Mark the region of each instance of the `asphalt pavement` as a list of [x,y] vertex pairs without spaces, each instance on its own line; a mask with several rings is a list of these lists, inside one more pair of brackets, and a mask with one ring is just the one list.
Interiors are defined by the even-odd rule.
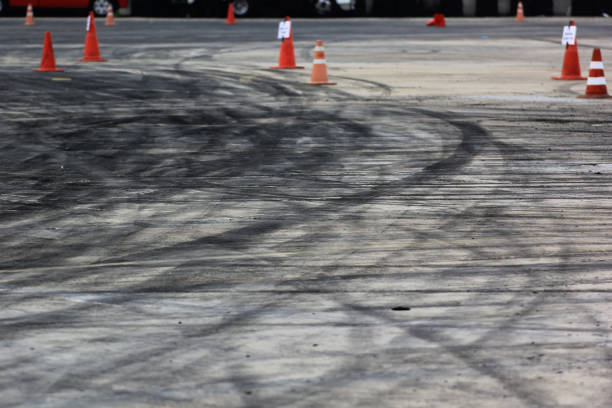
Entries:
[[[22,18],[1,18],[0,29],[0,407],[579,407],[608,408],[612,400],[612,100],[580,99],[587,81],[554,81],[549,77],[560,74],[564,51],[560,41],[565,18],[530,18],[522,24],[509,18],[447,19],[447,28],[424,27],[427,19],[295,19],[293,25],[296,57],[303,70],[270,70],[280,54],[276,19],[240,20],[234,27],[216,19],[117,19],[117,26],[96,25],[103,63],[81,63],[86,30],[84,18],[36,18],[35,26],[24,26]],[[603,18],[578,18],[581,69],[587,75],[592,48],[601,47],[604,66],[612,66],[612,22]],[[309,86],[315,40],[323,40],[331,86]],[[37,73],[46,30],[52,31],[56,63],[65,72]]]

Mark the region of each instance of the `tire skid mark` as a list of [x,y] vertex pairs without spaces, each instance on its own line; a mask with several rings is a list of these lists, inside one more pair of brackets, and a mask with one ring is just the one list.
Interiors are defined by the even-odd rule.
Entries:
[[[458,131],[461,138],[457,145],[450,141],[444,146],[445,156],[414,174],[389,182],[381,180],[369,188],[324,200],[324,204],[314,208],[290,201],[302,198],[280,193],[274,197],[289,200],[283,208],[290,213],[280,218],[257,221],[219,233],[150,251],[139,249],[126,255],[106,258],[107,262],[117,265],[135,259],[155,261],[156,257],[167,259],[195,250],[228,248],[233,251],[246,251],[267,235],[296,225],[313,223],[327,213],[340,214],[339,221],[353,221],[365,216],[366,211],[359,208],[412,186],[424,186],[431,190],[435,189],[435,180],[458,173],[472,162],[488,144],[507,152],[515,147],[495,142],[485,128],[453,114],[413,108],[402,108],[389,104],[396,112],[437,119]],[[280,140],[265,137],[270,128],[254,123],[232,136],[245,137],[250,148],[240,152],[232,152],[228,157],[209,163],[208,167],[200,168],[197,163],[186,162],[187,177],[204,174],[214,174],[220,167],[224,178],[235,178],[247,175],[249,171],[262,164],[271,166],[277,164],[277,160],[271,152],[278,151]],[[422,339],[438,346],[489,378],[494,378],[512,391],[524,404],[536,406],[548,406],[544,395],[499,369],[490,368],[492,362],[486,356],[478,357],[460,347],[453,346],[454,339],[435,329],[411,327],[407,330],[410,336]],[[189,327],[181,329],[181,339],[200,339],[215,335],[225,336],[228,343],[232,343],[235,330],[245,323],[254,321],[266,311],[286,308],[292,301],[290,292],[273,301],[255,309],[250,303],[243,307],[248,310],[207,328]],[[138,370],[141,361],[153,363],[176,353],[176,347],[171,341],[166,344],[124,357],[120,356],[109,361],[102,370],[96,368],[79,370],[79,375],[89,378],[102,378],[112,370],[125,369],[119,378],[126,380]],[[218,283],[184,285],[179,280],[161,281],[162,274],[144,281],[123,285],[120,292],[122,296],[108,295],[103,297],[103,301],[118,305],[131,303],[133,298],[128,294],[166,292],[168,287],[162,283],[172,282],[173,288],[190,292],[196,292],[233,286],[231,281],[225,285]],[[4,321],[16,337],[20,331],[38,330],[45,321],[50,322],[50,327],[72,327],[75,317],[94,309],[93,305],[86,305]],[[123,118],[116,122],[111,119],[86,122],[73,132],[54,135],[58,140],[75,138],[83,130],[93,127],[110,128],[138,123],[147,124],[155,137],[152,120],[162,109],[152,106],[156,110],[150,115]],[[74,192],[87,196],[91,191],[88,184],[65,187],[49,193],[38,206],[39,210],[61,209],[75,200]],[[403,321],[391,319],[384,313],[377,313],[358,304],[346,294],[338,300],[339,287],[333,286],[315,293],[330,294],[341,307],[403,327]],[[75,278],[73,271],[55,271],[52,275],[41,273],[22,278],[18,276],[5,283],[12,287],[40,284],[46,280],[58,284],[70,284]],[[346,121],[337,113],[327,113],[314,109],[314,117],[329,123],[341,123],[338,128],[365,139],[372,136],[372,128],[362,123]],[[258,93],[294,98],[300,96],[290,83],[280,85],[276,82],[265,78],[256,77],[247,85]],[[249,375],[239,364],[229,378],[239,391],[258,383],[260,379]],[[309,172],[335,161],[337,157],[333,154],[315,155],[313,160],[300,161],[296,167]],[[178,128],[209,119],[200,117],[193,119],[176,112],[159,119],[159,124],[169,123]],[[180,73],[190,80],[173,82],[177,87],[191,98],[205,96],[205,90],[189,83],[197,74]],[[316,278],[304,283],[289,280],[277,282],[276,286],[313,292],[320,283],[330,279]],[[214,183],[214,188],[228,188],[220,197],[238,196],[253,197],[253,188],[236,188],[229,184]],[[340,376],[347,368],[356,373],[366,373],[367,366],[348,363],[325,372],[328,377]],[[242,113],[232,107],[219,110],[212,118],[220,122],[243,118]],[[270,248],[279,253],[284,248],[308,241],[320,234],[316,230],[312,235],[286,240]],[[283,117],[283,110],[260,106],[248,119],[277,115],[276,120]],[[86,160],[74,169],[83,177],[101,181],[101,176],[94,173],[106,167],[89,170]],[[125,197],[113,197],[114,192],[110,191],[103,197],[104,203],[100,208],[116,206],[125,202]],[[153,88],[160,87],[165,81],[147,73],[139,85]],[[165,196],[156,191],[144,194],[142,200],[155,199],[161,202],[177,193],[170,190]],[[523,311],[528,314],[546,301],[546,292],[527,304]],[[70,142],[57,145],[62,151],[83,150],[87,142]],[[226,74],[219,72],[210,75],[219,88],[224,80],[239,78],[239,74]],[[422,240],[443,239],[443,229],[451,224],[442,225],[439,232],[421,233]],[[283,266],[271,251],[271,256],[264,256],[262,260],[269,269]],[[55,257],[45,254],[32,263],[60,261],[67,253],[58,253]],[[189,260],[171,268],[177,271],[192,266],[203,266],[201,260]],[[221,140],[210,139],[203,149],[214,147],[224,150],[227,146]],[[340,380],[327,388],[322,386],[314,393],[319,396],[343,382],[350,383],[352,378]],[[127,231],[123,237],[114,230],[110,235],[102,239],[127,239],[136,231]],[[377,264],[382,265],[406,248],[398,248],[380,259]],[[126,101],[140,98],[133,91],[115,98]],[[325,95],[334,98],[355,98],[339,92],[331,91]],[[69,384],[75,374],[68,374],[53,385]],[[109,156],[119,155],[123,159],[129,159],[131,154],[118,149]],[[65,215],[58,212],[53,219],[44,221],[51,226]],[[108,177],[121,168],[112,164],[104,174]],[[238,161],[243,168],[234,168],[229,171],[222,168]],[[477,214],[477,203],[466,209],[465,214]],[[141,174],[149,170],[149,164],[141,164],[136,167]],[[201,346],[196,343],[184,347],[185,352],[196,350]],[[477,346],[488,340],[486,334],[469,346]],[[294,112],[297,116],[306,115],[307,108],[302,107]],[[17,215],[25,210],[24,218],[31,215],[26,207],[17,208]],[[127,183],[139,180],[132,174],[125,174]],[[198,183],[178,187],[184,189],[204,187]],[[274,196],[274,188],[270,193],[254,194],[258,198]],[[277,401],[258,397],[253,404]],[[90,274],[92,278],[102,278],[108,271]],[[509,327],[519,321],[519,316],[505,322]],[[26,301],[39,295],[25,295],[17,301]],[[288,395],[283,397],[287,403],[296,402],[293,396]],[[83,242],[82,247],[75,248],[75,254],[89,246]],[[334,272],[335,266],[327,265],[327,274]],[[257,254],[244,253],[244,258],[252,258]],[[60,200],[65,196],[71,196],[67,203]],[[306,385],[296,398],[308,390]],[[441,271],[453,275],[453,269]],[[369,334],[373,340],[376,335],[373,330]],[[28,256],[24,262],[32,262],[32,257]],[[339,276],[338,281],[345,281],[344,276]],[[377,106],[382,112],[386,106]],[[527,288],[533,282],[526,280]],[[521,270],[527,277],[530,272]],[[468,249],[475,253],[479,253],[473,248]],[[350,189],[355,185],[345,184]],[[450,217],[449,223],[457,218]],[[350,251],[344,255],[349,258]],[[151,95],[141,99],[147,100]]]
[[[276,222],[271,223],[261,223],[231,231],[227,234],[219,236],[206,237],[200,242],[195,242],[196,246],[208,243],[217,242],[223,245],[238,244],[238,248],[245,245],[245,236],[250,236],[253,240],[258,234],[269,232],[281,228],[284,223]],[[340,203],[340,208],[348,203],[352,203],[363,204],[384,193],[377,187],[375,190],[346,197],[331,201],[337,210]],[[105,120],[102,123],[110,126],[122,123],[129,123],[129,119],[122,119],[121,121]],[[48,197],[48,201],[52,202],[65,193],[65,191],[60,191]],[[151,86],[151,76],[145,75],[142,80],[140,85]],[[286,89],[276,87],[271,90],[265,87],[264,92],[276,92]],[[252,163],[258,163],[264,158],[260,155],[254,158]],[[316,211],[315,215],[325,212],[325,208]],[[122,260],[111,259],[109,263],[119,262]],[[39,278],[37,276],[27,280],[31,282]],[[40,208],[46,208],[48,207],[43,201]],[[437,167],[444,167],[448,165],[447,163],[442,163]],[[333,121],[335,117],[328,117],[328,121]],[[85,123],[85,129],[93,123]],[[224,73],[216,73],[217,76],[222,75],[228,76]],[[187,245],[193,248],[194,241]],[[43,259],[52,260],[47,255]],[[236,160],[230,158],[229,162]],[[78,130],[72,133],[77,134]],[[321,112],[320,116],[325,116]],[[466,149],[463,145],[461,149]],[[16,282],[18,284],[25,282]],[[393,188],[397,186],[389,186]],[[287,223],[287,220],[282,221]]]
[[[271,221],[262,221],[249,226],[237,228],[220,235],[208,236],[196,241],[191,241],[172,248],[166,248],[165,255],[171,257],[173,253],[179,254],[190,248],[200,248],[208,246],[229,247],[236,249],[243,249],[251,245],[252,241],[257,240],[260,235],[272,232],[282,228],[287,228],[294,224],[306,222],[310,219],[318,218],[329,211],[339,212],[347,207],[363,205],[391,192],[392,190],[406,186],[427,182],[442,170],[451,171],[465,165],[469,162],[464,156],[474,153],[471,140],[464,140],[459,146],[451,158],[442,160],[439,165],[434,165],[431,171],[426,170],[393,183],[380,185],[366,191],[329,200],[328,205],[309,210],[298,218],[291,215],[285,219]],[[131,254],[129,258],[107,259],[105,263],[119,265],[125,262],[129,262],[130,258],[147,259],[160,251],[154,250],[149,253]],[[27,278],[29,282],[40,278],[40,275]],[[472,137],[464,129],[464,137]],[[256,156],[254,163],[260,162],[260,156]],[[456,123],[456,127],[462,127],[463,123]],[[445,115],[434,115],[438,118],[443,118]],[[72,272],[68,272],[67,277],[72,276]],[[17,284],[24,284],[18,280]]]

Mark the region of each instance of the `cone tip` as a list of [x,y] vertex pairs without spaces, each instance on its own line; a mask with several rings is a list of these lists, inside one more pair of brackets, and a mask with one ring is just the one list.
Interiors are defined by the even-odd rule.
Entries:
[[593,50],[592,61],[602,61],[601,51],[600,48],[596,48]]

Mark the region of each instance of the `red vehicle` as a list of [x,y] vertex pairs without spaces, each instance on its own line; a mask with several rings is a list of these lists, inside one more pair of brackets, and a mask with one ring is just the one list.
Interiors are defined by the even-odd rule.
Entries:
[[128,0],[0,0],[0,14],[3,14],[7,12],[9,7],[26,7],[30,4],[35,8],[60,8],[83,9],[93,10],[96,15],[101,16],[106,16],[108,5],[112,3],[114,11],[115,10],[120,7],[128,7]]

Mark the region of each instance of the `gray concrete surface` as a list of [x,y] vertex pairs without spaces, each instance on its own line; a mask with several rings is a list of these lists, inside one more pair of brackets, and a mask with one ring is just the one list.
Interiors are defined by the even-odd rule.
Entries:
[[[24,27],[22,19],[0,19],[0,231],[0,407],[609,407],[612,400],[612,311],[611,100],[579,100],[586,83],[550,81],[560,71],[563,53],[559,38],[566,19],[529,19],[523,25],[509,19],[447,19],[447,29],[425,28],[425,19],[379,20],[295,20],[294,31],[298,62],[308,69],[290,72],[268,71],[278,58],[275,20],[240,21],[236,27],[213,20],[119,20],[116,27],[97,26],[101,51],[108,64],[81,64],[85,24],[81,19],[38,19],[35,27]],[[612,61],[612,28],[606,19],[577,19],[581,61],[586,73],[592,46],[601,46],[605,65]],[[314,40],[325,40],[329,72],[337,87],[307,86]],[[39,65],[43,33],[52,30],[57,63],[66,73],[44,74],[30,72]]]

